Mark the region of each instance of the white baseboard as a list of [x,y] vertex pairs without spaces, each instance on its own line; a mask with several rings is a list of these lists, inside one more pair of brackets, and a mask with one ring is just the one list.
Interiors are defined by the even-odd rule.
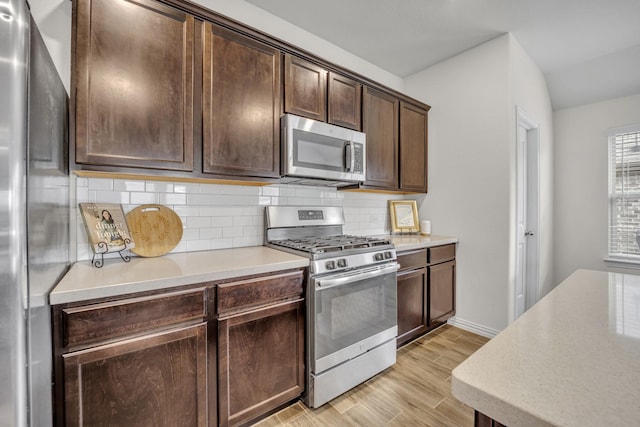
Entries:
[[500,331],[479,324],[455,317],[449,318],[447,323],[451,325],[488,338],[492,338],[496,336]]

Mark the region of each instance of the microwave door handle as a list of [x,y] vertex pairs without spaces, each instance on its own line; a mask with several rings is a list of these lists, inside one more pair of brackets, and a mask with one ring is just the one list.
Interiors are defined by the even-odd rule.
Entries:
[[350,172],[353,170],[353,151],[352,149],[353,145],[350,141],[346,141],[344,146],[345,150],[344,161],[345,159],[344,165],[345,171]]

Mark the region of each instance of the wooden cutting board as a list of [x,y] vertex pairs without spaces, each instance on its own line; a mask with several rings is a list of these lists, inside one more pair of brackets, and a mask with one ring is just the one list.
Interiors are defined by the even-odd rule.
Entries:
[[180,241],[183,233],[183,226],[180,217],[171,209],[163,205],[151,204],[147,204],[136,207],[126,215],[127,223],[135,244],[131,251],[140,256],[145,257],[155,257],[163,255],[173,250]]

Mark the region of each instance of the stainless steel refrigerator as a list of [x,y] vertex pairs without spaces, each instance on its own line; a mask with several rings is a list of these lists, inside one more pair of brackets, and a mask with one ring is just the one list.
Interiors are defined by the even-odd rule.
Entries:
[[70,195],[68,164],[68,96],[24,0],[1,0],[0,5],[0,426],[46,426],[52,424],[52,361],[50,309],[48,305],[48,294],[69,267],[70,249],[69,229]]

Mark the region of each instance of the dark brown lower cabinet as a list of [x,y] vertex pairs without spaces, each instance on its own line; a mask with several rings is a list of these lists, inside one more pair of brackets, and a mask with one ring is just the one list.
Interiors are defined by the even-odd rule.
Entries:
[[63,356],[65,376],[65,426],[84,426],[207,426],[206,323],[174,329],[69,353]]
[[398,273],[397,283],[398,319],[398,330],[397,345],[400,346],[423,334],[428,331],[427,300],[427,285],[426,268],[419,268],[421,269]]
[[429,324],[432,325],[444,322],[455,313],[455,261],[448,261],[440,264],[429,266]]
[[301,395],[304,390],[304,333],[303,298],[296,300],[240,313],[227,317],[220,318],[218,322],[218,370],[219,392],[219,422],[222,426],[243,424]]
[[422,249],[398,252],[398,261],[400,265],[397,281],[397,307],[398,327],[397,346],[399,347],[441,325],[455,314],[455,243]]
[[506,427],[506,426],[481,413],[475,410],[474,417],[474,427]]

